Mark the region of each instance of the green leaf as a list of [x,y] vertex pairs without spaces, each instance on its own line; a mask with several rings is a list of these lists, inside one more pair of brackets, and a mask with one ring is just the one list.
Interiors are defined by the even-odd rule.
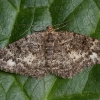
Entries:
[[[49,25],[54,26],[52,25],[61,24],[54,28],[61,27],[60,30],[76,32],[77,33],[90,36],[95,38],[100,39],[100,8],[100,0],[0,0],[0,48],[1,48],[12,42],[16,41],[25,36],[32,33],[33,30],[38,31],[46,30],[44,29]],[[71,79],[63,79],[59,77],[50,74],[42,78],[37,79],[35,78],[28,77],[14,74],[7,73],[2,71],[0,71],[0,100],[95,100],[93,99],[98,100],[100,99],[100,65],[97,65],[92,67],[86,68],[81,72]],[[65,23],[66,25],[64,28],[62,23]]]

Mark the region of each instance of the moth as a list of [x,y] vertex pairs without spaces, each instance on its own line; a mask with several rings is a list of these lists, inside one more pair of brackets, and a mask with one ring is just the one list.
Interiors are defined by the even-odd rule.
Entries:
[[58,32],[55,32],[55,31],[52,27],[48,26],[45,32],[34,32],[34,33],[23,38],[13,43],[8,45],[8,46],[1,49],[0,52],[0,69],[6,72],[14,73],[28,76],[35,77],[40,77],[44,76],[49,73],[50,73],[54,74],[63,78],[68,78],[72,77],[78,73],[79,72],[83,70],[83,68],[91,66],[96,64],[100,64],[100,41],[96,39],[71,32],[62,31]]

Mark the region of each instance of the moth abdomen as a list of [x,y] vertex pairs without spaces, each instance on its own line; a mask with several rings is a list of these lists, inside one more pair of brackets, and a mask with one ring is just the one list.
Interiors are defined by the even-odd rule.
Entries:
[[47,47],[46,45],[46,55],[47,57],[45,58],[52,58],[53,54],[54,48],[52,45],[48,45]]
[[46,45],[46,50],[53,50],[54,48],[54,44],[50,44]]

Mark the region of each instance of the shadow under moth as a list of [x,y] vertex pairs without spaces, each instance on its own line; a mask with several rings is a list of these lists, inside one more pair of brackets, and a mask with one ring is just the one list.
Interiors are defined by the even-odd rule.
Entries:
[[6,72],[14,73],[28,76],[35,77],[40,77],[46,75],[47,73],[51,73],[61,77],[64,78],[68,77],[69,78],[73,76],[79,72],[82,71],[83,68],[91,66],[96,64],[100,64],[100,41],[96,39],[91,38],[86,36],[81,35],[71,32],[55,32],[55,31],[52,27],[48,26],[45,32],[36,32],[33,34],[27,36],[5,47],[0,50],[0,69]]

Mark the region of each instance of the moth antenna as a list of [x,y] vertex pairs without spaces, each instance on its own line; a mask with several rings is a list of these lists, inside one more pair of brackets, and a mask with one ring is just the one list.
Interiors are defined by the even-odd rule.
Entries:
[[44,32],[46,30],[41,30],[39,31],[33,30],[33,32]]
[[68,26],[66,25],[68,24],[64,25],[58,28],[54,29],[56,31],[62,28]]
[[72,21],[76,18],[72,18],[74,19],[68,20],[68,21],[57,24],[53,25],[53,27],[54,27],[66,24],[67,26],[67,23]]

